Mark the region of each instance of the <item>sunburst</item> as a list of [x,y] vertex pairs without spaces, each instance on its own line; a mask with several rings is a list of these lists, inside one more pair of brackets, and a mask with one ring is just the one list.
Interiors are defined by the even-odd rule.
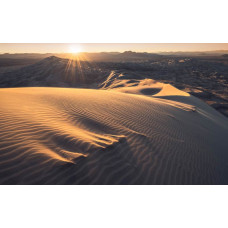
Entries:
[[78,45],[70,45],[69,48],[69,53],[76,54],[80,54],[78,53],[82,52],[82,48],[81,45],[77,44]]

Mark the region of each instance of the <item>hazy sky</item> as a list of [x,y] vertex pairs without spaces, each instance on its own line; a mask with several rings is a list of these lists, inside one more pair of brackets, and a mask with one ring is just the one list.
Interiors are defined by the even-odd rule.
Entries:
[[0,53],[55,53],[70,52],[70,50],[74,48],[78,49],[83,52],[96,52],[113,51],[117,51],[121,52],[131,50],[131,51],[146,52],[150,52],[173,51],[200,51],[223,50],[228,50],[228,43],[211,43],[213,44],[205,43],[199,44],[195,43],[189,44],[177,44],[159,43],[155,44],[151,43],[125,43],[127,44],[122,43],[118,43],[112,44],[112,43],[80,44],[57,44],[53,43],[49,44],[45,43],[37,44],[33,43],[31,44],[27,44],[19,43],[21,44],[13,43],[0,43]]

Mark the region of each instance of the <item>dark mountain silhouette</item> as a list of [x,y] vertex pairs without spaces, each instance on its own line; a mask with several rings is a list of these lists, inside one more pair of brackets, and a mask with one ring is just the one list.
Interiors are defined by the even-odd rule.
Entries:
[[84,85],[82,84],[91,84],[94,82],[99,81],[100,78],[104,76],[105,72],[96,67],[89,62],[73,60],[59,58],[55,56],[51,56],[31,65],[23,67],[14,71],[9,72],[5,73],[0,76],[0,87],[14,87],[37,86],[46,86],[69,87],[79,87]]

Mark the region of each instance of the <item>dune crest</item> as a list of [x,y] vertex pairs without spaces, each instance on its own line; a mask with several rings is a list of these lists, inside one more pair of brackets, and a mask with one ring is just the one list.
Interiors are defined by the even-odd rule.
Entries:
[[176,88],[169,84],[163,84],[163,86],[160,92],[154,95],[155,96],[187,96],[187,97],[191,95],[186,92],[180,90]]
[[[228,120],[219,113],[201,101],[168,85],[152,83],[148,88],[148,85],[135,86],[135,91],[129,94],[117,89],[105,90],[53,88],[13,88],[0,90],[0,184],[6,184],[132,184],[228,184],[228,144],[227,140],[228,132]],[[150,95],[146,89],[155,89],[158,93]],[[172,100],[168,96],[177,96],[179,100]]]

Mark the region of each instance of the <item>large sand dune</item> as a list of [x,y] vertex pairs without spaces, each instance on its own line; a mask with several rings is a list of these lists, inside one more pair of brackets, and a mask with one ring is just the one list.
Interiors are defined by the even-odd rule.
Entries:
[[168,85],[162,86],[158,85],[154,87],[141,87],[126,89],[125,91],[111,90],[73,89],[53,88],[13,88],[0,90],[0,184],[7,184],[228,184],[228,119],[198,99]]

